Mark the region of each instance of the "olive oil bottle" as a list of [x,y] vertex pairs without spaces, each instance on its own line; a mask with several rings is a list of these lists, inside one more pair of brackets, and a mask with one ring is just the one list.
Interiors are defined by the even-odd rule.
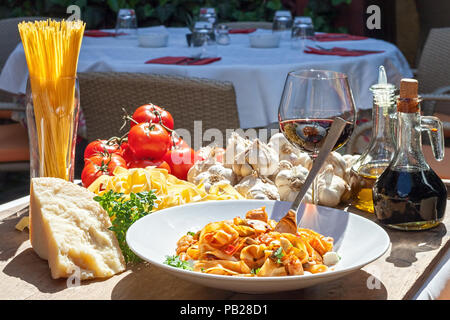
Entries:
[[395,99],[396,87],[388,83],[384,67],[380,65],[379,70],[378,83],[373,85],[370,89],[373,95],[372,120],[372,137],[369,145],[352,167],[350,172],[351,200],[351,204],[355,207],[361,210],[374,213],[372,190],[376,180],[388,166],[395,152],[395,145],[393,137],[395,129],[396,113]]
[[447,189],[442,181],[427,163],[422,152],[421,131],[428,131],[434,156],[440,162],[444,156],[444,144],[442,124],[437,117],[420,116],[420,99],[418,95],[418,82],[414,79],[404,79],[401,81],[400,94],[397,103],[398,132],[397,137],[396,150],[392,161],[375,183],[373,190],[374,211],[379,222],[393,228],[403,230],[422,230],[431,228],[437,225],[443,220],[447,201]]

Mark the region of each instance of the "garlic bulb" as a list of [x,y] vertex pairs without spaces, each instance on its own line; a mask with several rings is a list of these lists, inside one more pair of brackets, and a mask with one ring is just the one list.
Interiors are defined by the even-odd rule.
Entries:
[[335,207],[340,203],[343,196],[350,191],[349,185],[339,176],[334,174],[334,169],[332,165],[327,165],[324,171],[319,175],[317,184],[317,188],[319,204],[326,206]]
[[286,160],[290,162],[293,166],[301,165],[309,170],[312,165],[312,161],[308,154],[297,149],[288,141],[282,133],[276,133],[271,137],[269,141],[268,146],[275,150],[278,154],[279,158],[279,161]]
[[245,139],[235,132],[233,132],[229,138],[228,137],[224,158],[224,163],[225,167],[231,168],[234,162],[237,155],[245,151],[246,149],[251,143],[248,139]]
[[209,192],[209,189],[216,183],[221,182],[225,182],[231,185],[235,183],[236,178],[233,172],[230,168],[226,168],[220,163],[216,163],[209,167],[207,170],[200,173],[194,178],[192,182],[197,185],[203,183],[205,187],[206,192]]
[[219,163],[212,158],[208,158],[202,161],[196,161],[194,165],[189,169],[187,176],[187,181],[194,183],[194,180],[200,173],[205,172],[212,166]]
[[268,177],[271,181],[275,181],[276,177],[280,171],[289,169],[289,170],[293,168],[293,166],[289,161],[285,160],[281,160],[278,165],[278,167],[274,174]]
[[258,139],[254,139],[251,143],[244,151],[237,155],[232,166],[233,170],[237,175],[245,177],[249,175],[255,170],[259,175],[264,176],[269,176],[273,174],[278,168],[278,156],[276,152],[266,144],[262,142]]
[[[300,189],[304,183],[309,172],[307,169],[300,165],[294,167],[282,170],[278,173],[275,179],[275,185],[277,186],[280,196],[280,200],[285,201],[293,201],[297,195]],[[305,199],[311,201],[311,189],[309,189]]]
[[344,157],[343,158],[346,163],[346,168],[344,178],[345,181],[350,184],[350,172],[352,167],[360,157],[360,155],[352,155],[346,154],[342,156]]
[[334,174],[344,179],[345,175],[345,170],[346,172],[347,167],[346,163],[342,155],[337,152],[331,152],[328,157],[321,172],[323,172],[325,168],[327,168],[328,165],[332,165]]
[[249,199],[277,200],[281,200],[276,186],[270,180],[263,178],[259,177],[255,171],[252,174],[245,177],[237,184],[234,187],[241,195]]
[[223,159],[218,160],[220,159],[218,158],[222,158],[221,151],[222,153],[224,149],[218,147],[214,145],[209,145],[199,149],[197,153],[198,158],[207,159],[214,159],[214,160],[222,163]]

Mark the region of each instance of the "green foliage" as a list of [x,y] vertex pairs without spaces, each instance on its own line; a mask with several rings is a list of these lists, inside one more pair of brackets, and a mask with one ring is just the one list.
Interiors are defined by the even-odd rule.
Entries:
[[351,2],[351,0],[310,0],[305,10],[305,15],[311,16],[313,21],[314,25],[316,31],[327,32],[341,32],[345,33],[349,31],[345,28],[341,27],[337,28],[334,26],[334,22],[339,13],[336,7],[343,5],[349,5]]
[[[272,21],[275,11],[284,9],[281,0],[2,0],[0,4],[0,18],[27,16],[67,17],[66,9],[69,5],[74,4],[80,6],[82,14],[82,18],[87,24],[87,29],[114,28],[117,13],[120,8],[134,8],[136,12],[139,26],[164,25],[174,27],[186,26],[192,23],[190,17],[197,17],[201,7],[215,7],[220,22],[231,21]],[[349,4],[352,0],[309,0],[305,15],[311,15],[317,31],[340,31],[333,28],[333,21],[336,16],[336,11],[335,7],[344,4]]]
[[201,7],[215,7],[220,21],[272,21],[274,12],[283,8],[280,0],[154,0],[3,0],[0,6],[0,18],[24,16],[38,16],[61,17],[68,16],[65,11],[68,6],[72,4],[80,6],[83,20],[87,22],[87,29],[102,28],[114,28],[117,13],[120,8],[134,8],[137,14],[139,26],[163,25],[170,26],[186,26],[189,17],[197,17]]
[[110,216],[112,221],[112,226],[109,228],[115,233],[126,262],[137,262],[141,260],[131,251],[126,242],[126,233],[129,227],[137,220],[150,213],[153,208],[156,195],[152,192],[131,193],[127,199],[124,194],[114,192],[110,190],[101,196],[96,196],[94,198]]

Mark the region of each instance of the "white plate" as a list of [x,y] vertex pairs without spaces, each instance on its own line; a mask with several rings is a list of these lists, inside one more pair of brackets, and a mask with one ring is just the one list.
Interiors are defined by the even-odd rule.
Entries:
[[[127,242],[129,246],[137,255],[155,266],[186,280],[210,287],[246,293],[263,293],[294,290],[333,280],[348,274],[379,258],[388,249],[390,242],[388,235],[382,228],[368,219],[336,209],[310,205],[305,210],[299,209],[299,223],[302,227],[311,228],[320,233],[335,238],[335,249],[342,258],[332,271],[318,274],[298,276],[268,277],[236,277],[207,274],[180,269],[163,264],[169,254],[174,256],[178,239],[189,231],[195,232],[204,227],[207,223],[229,219],[239,216],[244,217],[247,211],[265,205],[270,217],[273,211],[279,214],[284,211],[290,206],[288,202],[255,200],[227,200],[225,201],[213,201],[184,205],[162,210],[142,218],[132,225],[127,232]],[[279,217],[273,217],[276,221]]]

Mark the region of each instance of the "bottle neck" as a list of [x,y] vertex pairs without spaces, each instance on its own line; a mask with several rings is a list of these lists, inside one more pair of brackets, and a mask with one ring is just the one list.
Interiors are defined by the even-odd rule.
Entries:
[[389,107],[376,105],[374,104],[372,111],[372,140],[384,141],[389,144],[392,144],[393,141],[392,136],[393,135],[392,128],[392,123],[393,119],[389,111]]
[[421,125],[420,120],[420,112],[398,112],[397,115],[398,122],[397,123],[397,147],[393,162],[390,167],[394,170],[405,171],[417,171],[428,170],[429,168],[422,152]]
[[395,87],[386,85],[374,85],[371,89],[373,94],[372,123],[373,121],[372,139],[373,141],[377,140],[390,145],[394,145],[393,134],[394,134],[393,130],[395,127],[395,112],[396,106],[394,96],[395,98]]

